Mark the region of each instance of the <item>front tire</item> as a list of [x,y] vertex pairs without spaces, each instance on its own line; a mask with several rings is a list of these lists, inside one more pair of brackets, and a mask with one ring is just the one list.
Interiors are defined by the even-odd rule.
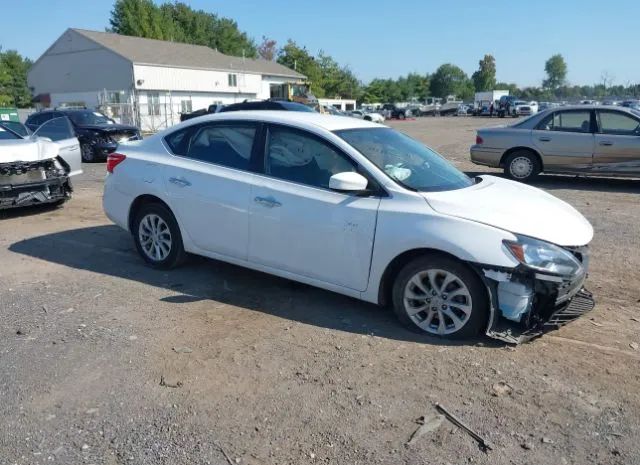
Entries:
[[517,150],[508,156],[505,161],[504,170],[505,175],[514,180],[522,182],[528,182],[534,179],[538,175],[541,170],[540,162],[535,154],[527,150]]
[[92,163],[96,161],[95,151],[94,151],[93,147],[89,144],[81,144],[81,157],[83,162],[88,163]]
[[404,113],[399,113],[398,115],[398,119],[400,120],[404,120],[406,117]]
[[450,339],[467,339],[478,335],[486,324],[489,304],[485,288],[477,275],[462,263],[449,257],[433,254],[429,254],[414,259],[402,268],[394,282],[392,294],[394,312],[402,323],[411,330]]
[[135,244],[139,253],[146,262],[154,268],[163,269],[172,269],[183,263],[186,257],[179,227],[174,216],[168,208],[158,203],[149,203],[143,205],[137,213],[132,230]]

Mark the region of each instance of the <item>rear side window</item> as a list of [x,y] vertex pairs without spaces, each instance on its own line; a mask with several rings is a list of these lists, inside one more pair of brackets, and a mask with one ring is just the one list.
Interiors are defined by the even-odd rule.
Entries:
[[541,122],[537,129],[542,130],[570,132],[589,133],[591,130],[591,112],[579,110],[577,111],[560,111],[552,113]]
[[613,112],[599,111],[598,114],[599,129],[602,134],[637,136],[640,132],[640,125],[639,121],[629,116],[619,112]]
[[166,142],[175,154],[196,160],[220,165],[236,169],[249,170],[253,144],[256,132],[256,126],[247,124],[239,125],[229,124],[221,125],[204,125],[175,132],[165,138]]

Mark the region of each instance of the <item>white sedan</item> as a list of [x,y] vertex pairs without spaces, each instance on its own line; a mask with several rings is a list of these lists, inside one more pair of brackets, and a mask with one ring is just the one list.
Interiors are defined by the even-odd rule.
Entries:
[[171,268],[183,263],[187,252],[217,259],[295,280],[378,304],[391,304],[401,322],[413,329],[440,336],[466,338],[482,332],[514,343],[567,322],[593,307],[593,299],[583,288],[588,263],[587,246],[594,234],[590,223],[571,206],[538,189],[492,176],[468,177],[426,146],[388,127],[362,120],[309,113],[275,112],[233,112],[207,116],[182,123],[145,140],[121,145],[108,159],[103,204],[107,217],[131,233],[141,257],[154,268]]
[[367,121],[371,121],[377,123],[383,123],[386,119],[380,114],[375,112],[371,112],[363,110],[354,110],[350,112],[350,116]]

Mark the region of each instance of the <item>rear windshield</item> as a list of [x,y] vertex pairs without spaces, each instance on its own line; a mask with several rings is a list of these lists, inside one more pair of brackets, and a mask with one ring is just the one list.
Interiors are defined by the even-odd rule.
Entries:
[[335,133],[372,162],[389,177],[400,184],[412,190],[430,192],[454,190],[471,186],[475,183],[467,176],[434,151],[417,141],[401,133],[390,128],[363,128],[335,131]]

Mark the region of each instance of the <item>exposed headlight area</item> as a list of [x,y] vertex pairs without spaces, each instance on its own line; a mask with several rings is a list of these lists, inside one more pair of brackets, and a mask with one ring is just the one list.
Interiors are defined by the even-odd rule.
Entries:
[[570,251],[553,244],[547,242],[524,236],[517,236],[517,241],[510,241],[506,240],[503,242],[507,251],[521,264],[534,270],[560,276],[573,276],[583,273],[583,266],[574,254]]
[[594,308],[593,297],[583,287],[587,272],[589,255],[587,247],[561,247],[551,243],[526,236],[516,235],[516,241],[503,240],[504,252],[514,258],[521,265],[509,270],[482,267],[482,275],[490,293],[494,312],[487,335],[513,343],[524,342],[551,329],[555,329],[579,317]]

